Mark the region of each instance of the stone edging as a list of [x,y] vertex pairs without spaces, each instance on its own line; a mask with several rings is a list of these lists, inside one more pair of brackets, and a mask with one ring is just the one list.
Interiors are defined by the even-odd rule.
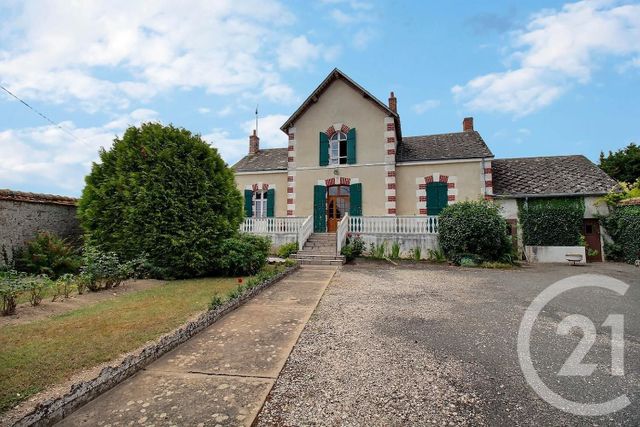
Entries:
[[298,263],[244,293],[238,298],[228,301],[216,309],[207,311],[194,320],[163,336],[153,344],[143,348],[138,354],[128,356],[117,366],[109,366],[102,369],[98,376],[90,380],[77,383],[71,386],[70,391],[60,397],[39,403],[34,409],[16,422],[13,426],[46,426],[51,425],[69,415],[77,409],[131,376],[163,355],[186,341],[212,324],[226,314],[232,311],[255,296],[261,291],[299,269]]

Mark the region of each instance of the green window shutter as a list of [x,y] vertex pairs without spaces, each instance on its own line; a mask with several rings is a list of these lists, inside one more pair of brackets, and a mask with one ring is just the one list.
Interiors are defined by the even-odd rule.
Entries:
[[329,138],[324,132],[320,132],[319,137],[319,166],[327,166],[329,163]]
[[314,232],[326,232],[326,187],[321,185],[315,185],[314,188]]
[[251,190],[245,190],[244,193],[244,203],[245,217],[249,218],[253,216],[252,208],[253,196],[253,191]]
[[439,215],[442,210],[446,207],[448,203],[447,184],[439,182],[434,182],[427,185],[427,211],[428,215]]
[[273,189],[268,189],[267,192],[267,217],[274,217],[275,203],[275,190]]
[[347,164],[356,164],[356,130],[357,129],[353,128],[348,131],[347,138]]
[[362,216],[362,183],[350,184],[350,210],[349,214],[352,216]]

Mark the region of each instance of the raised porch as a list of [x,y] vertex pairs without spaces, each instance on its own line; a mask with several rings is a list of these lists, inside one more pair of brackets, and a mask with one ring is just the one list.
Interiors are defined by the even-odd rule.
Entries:
[[[419,247],[424,258],[428,255],[428,250],[437,248],[438,240],[438,216],[350,216],[346,214],[338,222],[335,235],[335,255],[339,255],[349,236],[359,237],[364,240],[368,248],[371,244],[378,245],[386,244],[388,251],[394,242],[399,243],[402,256],[409,256],[409,252]],[[290,242],[298,242],[299,248],[303,249],[309,238],[313,233],[313,216],[306,217],[281,217],[259,218],[246,218],[241,226],[241,231],[270,237],[275,248]]]

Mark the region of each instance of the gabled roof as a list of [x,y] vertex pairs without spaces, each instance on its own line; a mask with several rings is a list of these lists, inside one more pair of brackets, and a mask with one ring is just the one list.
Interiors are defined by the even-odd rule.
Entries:
[[494,195],[500,197],[535,197],[554,196],[603,195],[616,186],[617,182],[585,157],[581,155],[564,156],[497,159],[492,161],[492,175]]
[[399,142],[397,148],[396,160],[398,163],[420,161],[455,159],[483,158],[492,158],[493,154],[488,147],[478,132],[474,131],[452,133],[404,137]]
[[368,99],[390,116],[394,117],[397,121],[399,117],[397,113],[391,110],[388,106],[378,99],[357,83],[340,70],[338,68],[334,68],[324,80],[320,84],[288,119],[280,128],[282,131],[286,133],[291,124],[297,120],[309,107],[316,103],[321,94],[336,80],[341,79],[345,81],[350,86],[362,94],[362,96]]
[[272,149],[260,149],[257,153],[248,155],[239,160],[232,168],[237,172],[273,171],[274,170],[287,170],[288,156],[288,148],[274,148]]

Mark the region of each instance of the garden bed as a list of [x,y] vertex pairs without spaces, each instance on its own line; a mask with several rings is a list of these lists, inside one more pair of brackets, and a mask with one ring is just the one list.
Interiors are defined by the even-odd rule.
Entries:
[[[224,311],[231,304],[238,304],[245,300],[245,295],[253,295],[261,286],[248,290],[241,297],[226,303],[214,311],[202,313],[206,309],[214,294],[225,294],[238,287],[238,278],[204,278],[169,282],[151,289],[124,295],[119,298],[102,302],[63,314],[25,324],[5,326],[0,332],[0,412],[6,411],[20,402],[54,385],[64,383],[64,387],[34,397],[25,407],[33,406],[35,402],[58,395],[80,379],[94,378],[98,372],[94,367],[100,367],[120,361],[124,364],[122,355],[137,349],[182,325],[191,318]],[[25,411],[18,409],[16,413]]]

